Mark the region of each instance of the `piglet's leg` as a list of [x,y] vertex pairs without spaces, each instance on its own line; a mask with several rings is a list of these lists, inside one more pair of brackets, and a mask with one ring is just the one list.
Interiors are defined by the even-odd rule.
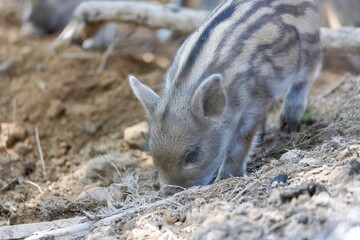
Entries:
[[304,77],[299,81],[294,82],[294,83],[287,92],[282,106],[280,118],[280,127],[283,131],[290,132],[297,130],[298,124],[306,108],[308,95],[309,90],[314,82],[318,76],[320,71],[321,66],[320,64],[312,71],[311,71],[309,75]]
[[249,158],[249,154],[255,142],[256,136],[258,132],[261,128],[266,116],[266,110],[265,112],[256,114],[248,112],[244,112],[241,116],[240,119],[232,132],[232,135],[227,148],[226,154],[226,158],[220,167],[218,173],[217,177],[215,181],[227,178],[231,176],[243,176],[246,171],[246,165]]
[[287,93],[281,110],[280,121],[280,129],[286,132],[291,132],[297,130],[298,125],[299,121],[305,110],[307,103],[307,96],[310,84],[304,81],[299,83],[292,85]]

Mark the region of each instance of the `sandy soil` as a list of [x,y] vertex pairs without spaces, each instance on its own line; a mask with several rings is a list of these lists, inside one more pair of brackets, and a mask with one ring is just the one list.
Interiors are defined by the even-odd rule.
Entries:
[[[110,56],[105,71],[98,75],[91,76],[90,72],[99,66],[103,51],[86,52],[76,45],[67,46],[54,52],[49,51],[47,47],[55,37],[35,38],[21,36],[20,23],[12,19],[14,12],[6,12],[0,22],[0,64],[5,67],[0,74],[0,124],[14,124],[25,133],[8,146],[0,146],[0,188],[9,185],[7,189],[1,191],[1,206],[5,205],[26,212],[29,204],[35,206],[39,200],[55,194],[63,204],[77,196],[86,186],[77,184],[78,175],[73,175],[81,165],[92,157],[107,153],[125,151],[127,147],[123,143],[123,129],[144,119],[142,108],[130,91],[127,79],[129,74],[135,74],[145,82],[156,89],[162,78],[164,67],[156,63],[157,59],[144,61],[143,51],[139,50],[139,45],[134,49],[119,49]],[[46,176],[44,176],[35,139],[35,127],[39,128],[39,135],[45,161]],[[37,188],[27,184],[17,184],[16,178],[21,176],[39,185],[46,192],[40,196]],[[69,213],[45,214],[49,220],[75,214],[72,209]],[[30,222],[42,220],[31,212],[28,218],[20,218],[19,222]],[[1,225],[8,224],[9,214],[1,212]],[[167,64],[168,60],[162,56],[161,60]]]
[[[192,188],[167,198],[160,196],[157,175],[150,156],[146,152],[130,148],[123,140],[124,129],[144,120],[142,108],[130,91],[127,79],[128,74],[134,74],[147,84],[158,90],[165,69],[173,53],[174,46],[168,46],[166,56],[155,51],[154,55],[145,54],[141,49],[119,48],[111,55],[104,71],[98,75],[92,76],[88,73],[97,67],[101,61],[102,51],[85,51],[75,45],[67,45],[53,53],[46,48],[54,37],[40,39],[21,36],[19,22],[11,11],[0,15],[0,121],[2,128],[0,146],[0,226],[39,222],[83,216],[88,212],[97,219],[117,213],[123,215],[107,226],[97,224],[86,236],[87,240],[106,236],[110,239],[324,239],[360,239],[360,77],[324,72],[312,90],[309,106],[308,118],[303,121],[299,132],[288,134],[278,131],[278,113],[276,108],[269,118],[267,134],[253,157],[246,177],[228,179],[209,186]],[[117,201],[102,203],[78,199],[79,194],[95,187],[106,187],[115,182],[121,186]],[[96,172],[91,179],[86,172],[92,158],[104,156],[119,158],[125,154],[131,161],[122,168]],[[45,164],[45,172],[41,163],[35,136],[37,127]],[[15,129],[11,139],[6,138],[5,129]]]

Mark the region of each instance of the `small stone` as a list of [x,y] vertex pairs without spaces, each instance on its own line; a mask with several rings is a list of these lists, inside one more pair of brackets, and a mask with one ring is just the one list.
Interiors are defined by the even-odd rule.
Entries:
[[78,196],[77,200],[94,202],[99,204],[106,205],[108,201],[112,202],[113,203],[119,202],[125,199],[125,195],[126,187],[120,184],[115,184],[115,183],[107,187],[97,187],[87,190],[83,192]]
[[0,142],[4,142],[6,147],[9,148],[10,148],[17,142],[21,141],[25,139],[27,135],[27,131],[23,127],[16,123],[1,123],[0,128]]
[[273,181],[271,184],[272,189],[273,188],[276,188],[278,186],[278,182],[277,181]]
[[50,119],[54,119],[63,115],[66,111],[64,107],[61,102],[62,101],[56,100],[54,100],[50,102],[50,105],[47,111],[47,115]]
[[9,217],[10,213],[10,210],[4,206],[0,204],[0,216],[4,216]]
[[85,214],[88,220],[93,221],[97,219],[95,218],[97,218],[95,214],[90,213],[86,212]]
[[126,128],[124,131],[124,139],[127,144],[132,147],[141,149],[145,149],[146,145],[146,138],[148,134],[148,127],[146,122],[142,122],[140,123],[135,125],[131,127]]
[[37,85],[40,91],[45,92],[47,88],[47,85],[45,81],[41,79],[38,79],[37,81]]
[[309,217],[303,214],[301,214],[301,215],[297,217],[297,219],[298,223],[306,225],[306,223],[307,225],[309,221]]
[[308,154],[304,151],[302,151],[297,149],[293,149],[285,153],[280,157],[280,161],[284,161],[297,162],[302,158],[306,156]]
[[18,203],[24,202],[24,199],[22,195],[20,194],[16,194],[14,197],[14,201]]
[[298,175],[299,176],[301,177],[305,175],[305,172],[299,172]]
[[52,158],[51,161],[53,165],[54,163],[54,166],[64,166],[67,160],[67,158],[65,157],[61,157],[57,158]]
[[102,123],[96,122],[94,123],[85,124],[83,127],[82,125],[81,129],[82,131],[90,135],[95,135],[100,129],[102,125],[100,124]]
[[166,224],[171,225],[176,223],[180,221],[181,215],[179,211],[171,211],[166,215],[164,220]]
[[15,62],[14,59],[10,59],[8,60],[0,63],[0,74],[5,73],[6,73],[12,69],[14,65]]
[[276,165],[280,163],[280,161],[276,159],[274,159],[270,161],[271,166],[272,165]]
[[204,198],[196,198],[194,202],[194,206],[196,207],[200,207],[207,202],[206,201]]
[[268,202],[271,203],[276,203],[280,201],[280,190],[278,189],[272,189],[270,193],[270,195],[268,199]]
[[274,182],[282,183],[286,183],[288,179],[288,175],[284,173],[280,173],[280,174],[272,178],[270,181],[271,185]]
[[14,148],[15,152],[17,152],[19,155],[24,156],[26,155],[33,150],[31,147],[26,144],[22,143],[23,142],[19,142],[15,144]]
[[320,192],[319,194],[312,197],[314,201],[314,203],[318,206],[326,207],[329,206],[331,200],[329,194],[326,192]]
[[20,158],[19,154],[18,154],[14,151],[9,151],[8,154],[9,152],[9,157],[10,161],[14,161],[13,162],[20,160]]
[[114,154],[109,154],[91,159],[87,164],[84,169],[83,176],[83,182],[86,184],[99,180],[106,181],[105,185],[112,183],[114,179],[120,179],[119,173],[118,171],[122,172],[127,169],[132,168],[139,162],[134,158],[127,154],[119,153],[112,153]]
[[356,175],[360,174],[360,162],[356,159],[352,159],[354,160],[351,160],[350,164],[350,168],[349,175]]
[[300,160],[299,163],[304,164],[311,166],[315,166],[319,165],[319,164],[321,161],[321,159],[309,158],[304,158]]

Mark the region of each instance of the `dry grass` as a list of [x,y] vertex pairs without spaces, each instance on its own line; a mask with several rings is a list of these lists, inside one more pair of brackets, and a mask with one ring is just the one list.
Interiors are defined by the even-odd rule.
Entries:
[[[326,119],[326,115],[320,116],[320,121],[311,126],[305,127],[302,131],[291,137],[285,135],[280,137],[280,143],[265,153],[258,152],[254,155],[255,159],[267,159],[272,162],[254,168],[250,167],[250,171],[247,177],[227,179],[211,185],[191,188],[166,198],[160,197],[156,191],[148,191],[148,183],[139,183],[135,175],[127,174],[122,181],[127,190],[127,197],[116,210],[112,205],[108,207],[108,211],[99,217],[106,217],[113,214],[121,214],[121,218],[116,218],[117,233],[128,239],[146,238],[151,239],[185,239],[191,237],[195,239],[236,239],[237,233],[246,238],[263,238],[269,236],[280,238],[297,239],[290,237],[289,233],[298,234],[305,237],[309,236],[319,239],[330,234],[347,234],[353,221],[349,221],[342,230],[332,228],[334,223],[344,224],[345,219],[337,215],[341,209],[331,207],[326,214],[321,212],[308,212],[322,197],[312,197],[300,192],[297,197],[288,203],[281,203],[280,193],[292,189],[296,190],[300,183],[307,182],[315,182],[326,191],[322,194],[316,193],[332,202],[338,201],[341,206],[347,201],[344,196],[348,190],[347,184],[352,184],[352,180],[348,176],[349,160],[359,156],[360,148],[360,143],[358,139],[360,130],[360,105],[349,106],[347,99],[342,96],[344,88],[347,84],[342,83],[327,95],[329,103],[334,100],[339,108],[332,107],[333,111],[338,111],[334,118]],[[318,161],[315,165],[301,164],[297,162],[285,163],[275,159],[274,156],[280,157],[285,151],[296,148],[307,149],[308,157],[314,158]],[[301,226],[294,227],[305,215],[313,221],[313,229],[321,225],[321,219],[315,216],[330,216],[334,218],[319,232],[301,230]],[[269,179],[284,171],[289,177],[289,182],[278,189],[272,189]],[[337,196],[329,196],[329,192],[339,192]],[[359,85],[358,81],[354,78],[350,84]],[[266,145],[259,147],[266,150]],[[339,191],[345,186],[344,190]]]

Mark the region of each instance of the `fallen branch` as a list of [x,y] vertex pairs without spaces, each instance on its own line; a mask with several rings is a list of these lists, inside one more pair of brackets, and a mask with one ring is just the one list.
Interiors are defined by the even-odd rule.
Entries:
[[123,23],[133,24],[147,27],[153,29],[166,28],[178,33],[186,35],[192,32],[198,27],[208,14],[208,11],[198,11],[184,8],[152,3],[126,1],[122,2],[100,1],[102,2],[83,2],[76,8],[73,15],[73,19],[62,32],[56,40],[52,44],[49,48],[55,48],[64,43],[70,41],[82,41],[96,33],[103,23],[113,21]]
[[0,227],[0,239],[13,239],[26,238],[27,240],[44,239],[71,239],[83,237],[90,233],[90,230],[94,227],[98,227],[107,226],[129,214],[135,214],[139,212],[147,209],[151,209],[159,206],[163,206],[167,204],[173,204],[169,199],[165,199],[160,201],[137,207],[126,210],[123,212],[102,219],[97,221],[86,221],[86,217],[81,217],[61,220],[57,220],[52,222],[45,222],[26,224],[16,225],[12,226]]
[[65,219],[48,222],[33,223],[10,226],[8,226],[0,227],[0,239],[20,239],[25,238],[30,236],[35,232],[44,231],[48,231],[50,230],[55,231],[60,228],[66,228],[71,226],[80,224],[85,221],[86,221],[86,217],[76,217],[78,218]]
[[[113,21],[144,26],[153,29],[166,28],[183,35],[189,34],[197,29],[209,13],[206,11],[198,11],[185,8],[149,3],[130,2],[125,1],[121,2],[101,1],[103,2],[83,2],[75,10],[73,19],[65,29],[50,47],[54,48],[66,42],[73,41],[82,41],[94,34],[101,26],[105,22]],[[343,28],[335,29],[321,28],[321,40],[324,51],[333,54],[360,54],[360,28]]]
[[[172,206],[177,203],[178,204],[178,198],[186,198],[190,194],[195,194],[196,196],[202,193],[207,193],[212,186],[195,187],[191,188],[164,199],[138,206],[140,205],[118,210],[112,214],[104,215],[97,215],[91,218],[98,220],[90,221],[89,218],[81,217],[61,220],[57,220],[52,222],[46,222],[26,224],[12,226],[0,227],[0,239],[11,239],[26,238],[27,240],[44,239],[69,239],[80,238],[90,234],[92,229],[105,227],[115,223],[129,215],[133,215],[147,210],[159,207]],[[220,185],[226,183],[225,180],[221,183],[216,183]]]
[[191,33],[191,32],[198,27],[208,14],[208,11],[198,11],[185,8],[171,6],[159,4],[140,2],[135,3],[131,1],[127,2],[103,2],[84,2],[77,7],[74,13],[74,20],[86,23],[94,23],[114,21],[129,23],[139,25],[143,25],[154,29],[163,28],[167,28],[178,33],[185,34]]
[[38,232],[33,235],[30,237],[26,238],[27,240],[44,239],[74,239],[82,237],[89,233],[93,224],[91,223],[93,222],[84,222],[86,223],[82,223],[63,228],[61,228],[54,230],[49,230],[51,231],[46,230],[42,232]]
[[336,30],[325,28],[321,28],[321,41],[325,52],[332,54],[342,55],[347,54],[360,54],[360,28],[348,27],[344,27]]

